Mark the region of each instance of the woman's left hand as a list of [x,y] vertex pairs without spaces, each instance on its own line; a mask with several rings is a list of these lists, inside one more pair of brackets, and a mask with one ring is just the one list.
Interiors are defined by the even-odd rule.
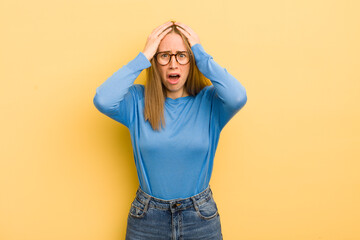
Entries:
[[189,42],[191,47],[196,44],[201,42],[198,36],[191,28],[186,25],[179,22],[175,22],[174,24],[176,25],[177,29],[183,33],[187,38]]

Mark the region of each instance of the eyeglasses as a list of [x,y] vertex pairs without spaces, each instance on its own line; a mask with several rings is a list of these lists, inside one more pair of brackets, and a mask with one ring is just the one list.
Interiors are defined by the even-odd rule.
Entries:
[[158,63],[163,66],[167,65],[171,60],[171,57],[175,55],[175,58],[177,62],[181,65],[185,65],[185,64],[189,63],[190,59],[190,53],[189,53],[185,51],[180,51],[182,52],[177,52],[176,54],[172,54],[169,52],[159,52],[155,54],[155,58]]

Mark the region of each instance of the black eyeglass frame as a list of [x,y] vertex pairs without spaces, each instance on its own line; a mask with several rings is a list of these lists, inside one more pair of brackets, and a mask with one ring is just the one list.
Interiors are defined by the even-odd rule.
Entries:
[[[172,56],[175,56],[176,61],[181,65],[185,65],[189,63],[191,59],[191,52],[185,51],[178,51],[177,53],[173,54],[169,53],[171,52],[163,51],[165,52],[157,52],[154,56],[155,59],[157,63],[158,63],[162,66],[165,66],[169,64],[171,60]],[[162,53],[166,53],[170,55],[170,57],[168,63],[164,64],[160,64],[158,60],[157,59],[157,55]],[[177,56],[178,54],[182,54],[180,53],[185,53],[189,54],[189,61],[187,63],[183,64],[182,64],[178,61]]]

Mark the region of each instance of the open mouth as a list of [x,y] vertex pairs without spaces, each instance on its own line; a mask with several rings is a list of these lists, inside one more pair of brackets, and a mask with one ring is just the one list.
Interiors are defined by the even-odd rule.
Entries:
[[168,74],[168,82],[172,84],[176,84],[179,80],[180,78],[180,74]]
[[180,76],[179,74],[171,74],[167,76],[169,77],[169,78],[173,80],[175,80],[181,77]]

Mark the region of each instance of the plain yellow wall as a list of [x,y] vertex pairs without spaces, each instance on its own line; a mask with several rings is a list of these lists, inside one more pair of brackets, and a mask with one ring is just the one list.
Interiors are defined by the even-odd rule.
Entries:
[[[1,38],[0,82],[1,130],[0,155],[0,240],[107,240],[124,239],[128,211],[138,185],[129,134],[125,127],[98,112],[92,102],[96,87],[143,50],[147,37],[155,27],[169,20],[176,20],[189,25],[197,32],[206,51],[247,88],[248,103],[229,123],[222,132],[215,161],[211,185],[219,208],[224,239],[267,240],[360,240],[360,107],[360,14],[360,3],[355,0],[309,0],[203,1],[97,0],[48,1],[2,0],[0,10]],[[143,72],[136,82],[143,83],[145,76]]]

